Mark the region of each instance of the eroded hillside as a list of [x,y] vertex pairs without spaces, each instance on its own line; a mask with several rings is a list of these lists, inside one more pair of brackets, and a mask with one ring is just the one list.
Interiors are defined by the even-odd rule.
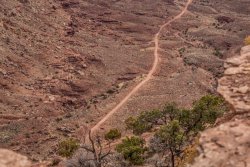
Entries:
[[[138,1],[132,0],[119,1],[105,0],[2,0],[0,4],[0,121],[0,146],[25,154],[31,159],[35,161],[53,158],[57,153],[57,142],[66,137],[75,137],[81,140],[88,128],[93,126],[115,106],[133,87],[145,77],[153,62],[153,38],[161,25],[179,13],[184,6],[185,1],[142,0]],[[250,2],[246,0],[233,1],[223,0],[206,1],[202,0],[194,0],[185,16],[165,28],[160,39],[160,64],[153,78],[115,114],[102,125],[101,133],[115,125],[123,131],[124,127],[123,121],[129,116],[135,115],[144,110],[162,106],[165,102],[174,101],[182,106],[189,107],[194,100],[209,92],[216,92],[216,78],[223,74],[223,60],[236,54],[239,50],[250,26],[249,13]]]

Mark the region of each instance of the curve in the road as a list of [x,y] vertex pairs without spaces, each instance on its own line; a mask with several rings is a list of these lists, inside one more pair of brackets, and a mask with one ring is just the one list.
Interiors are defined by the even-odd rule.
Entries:
[[136,93],[141,87],[151,79],[158,66],[159,62],[159,52],[158,54],[159,48],[159,39],[162,31],[165,27],[169,25],[176,20],[183,16],[187,10],[189,5],[192,3],[192,0],[188,0],[188,1],[182,11],[176,16],[172,19],[167,22],[160,27],[159,31],[155,34],[154,39],[155,46],[154,49],[154,60],[153,65],[151,69],[147,75],[144,80],[143,80],[128,93],[113,109],[99,121],[96,125],[91,128],[91,131],[92,133],[99,129],[100,126],[116,112],[128,101],[130,97]]

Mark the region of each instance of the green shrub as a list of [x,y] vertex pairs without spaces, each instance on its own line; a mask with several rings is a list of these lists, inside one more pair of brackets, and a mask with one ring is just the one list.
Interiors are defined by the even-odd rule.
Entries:
[[[179,109],[175,103],[170,103],[165,105],[162,110],[153,110],[141,113],[138,117],[131,117],[126,120],[127,128],[133,130],[133,134],[139,135],[161,125],[159,130],[155,134],[155,141],[157,141],[154,146],[158,148],[163,148],[160,150],[168,150],[170,154],[170,162],[173,167],[176,165],[176,160],[180,161],[178,158],[182,157],[185,153],[185,150],[187,147],[197,135],[201,131],[210,126],[214,124],[217,118],[221,116],[224,112],[228,110],[224,100],[220,97],[213,95],[206,95],[201,98],[197,101],[193,103],[193,107],[190,109]],[[142,164],[144,160],[143,155],[146,150],[143,146],[143,142],[140,138],[132,137],[124,140],[121,144],[117,146],[116,150],[123,154],[124,158],[128,160],[133,164]],[[195,152],[190,153],[190,160],[195,153]]]
[[164,148],[169,150],[171,154],[171,159],[172,167],[176,165],[175,161],[176,157],[180,157],[180,155],[184,154],[185,146],[188,143],[195,137],[197,136],[198,132],[204,130],[208,126],[213,125],[218,117],[222,115],[227,109],[227,108],[223,99],[217,96],[211,95],[206,95],[199,100],[193,104],[193,109],[184,109],[180,110],[172,106],[168,106],[164,108],[165,113],[169,115],[169,122],[165,125],[161,126],[160,130],[155,135],[161,142],[161,144],[164,144]]
[[79,146],[79,141],[75,139],[69,138],[71,139],[67,139],[60,142],[58,146],[58,151],[59,155],[63,156],[64,157],[71,157],[74,153],[79,147],[80,145]]
[[162,113],[165,117],[166,114],[167,116],[171,121],[175,119],[179,119],[178,118],[180,114],[180,109],[178,109],[177,105],[174,103],[169,103],[165,105],[162,111]]
[[127,137],[127,138],[122,140],[122,143],[117,145],[116,147],[116,151],[122,154],[126,160],[128,160],[131,164],[136,165],[142,165],[144,162],[144,158],[143,156],[145,152],[147,149],[144,145],[145,141],[142,139],[138,137],[132,136],[131,138]]
[[112,140],[119,139],[121,136],[121,132],[117,129],[112,129],[107,133],[105,135],[105,139],[108,140]]
[[153,125],[156,124],[157,124],[158,120],[164,115],[162,115],[163,113],[159,110],[152,110],[150,111],[144,112],[139,115],[139,116],[135,118],[136,117],[131,117],[129,118],[125,121],[127,128],[133,130],[133,133],[137,135],[139,135],[152,129]]
[[222,116],[223,113],[228,110],[226,104],[225,106],[225,101],[221,97],[212,95],[205,95],[207,96],[203,96],[199,101],[195,102],[192,111],[192,120],[190,120],[194,123],[197,123],[197,127],[193,127],[199,130],[204,130],[206,126],[206,125],[211,124],[209,125],[214,124],[218,117]]

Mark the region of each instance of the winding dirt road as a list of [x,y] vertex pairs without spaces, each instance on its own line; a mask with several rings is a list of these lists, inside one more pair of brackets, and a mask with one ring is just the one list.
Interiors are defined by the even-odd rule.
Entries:
[[192,2],[192,0],[188,0],[188,1],[182,11],[172,19],[167,22],[160,27],[159,31],[155,34],[154,39],[155,46],[154,49],[154,60],[153,65],[151,69],[147,75],[144,80],[143,80],[128,93],[113,109],[104,117],[94,126],[91,129],[91,133],[92,133],[99,129],[102,124],[108,119],[124,105],[130,98],[132,96],[144,85],[152,78],[158,66],[159,62],[159,57],[160,59],[159,52],[159,42],[161,33],[164,28],[169,25],[176,20],[180,18],[184,15],[187,10],[189,6]]

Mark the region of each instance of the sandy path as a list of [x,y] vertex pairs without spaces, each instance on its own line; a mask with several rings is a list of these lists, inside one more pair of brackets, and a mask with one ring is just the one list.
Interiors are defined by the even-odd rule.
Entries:
[[99,129],[100,126],[116,112],[129,100],[131,96],[132,96],[144,85],[152,78],[158,66],[159,62],[159,41],[161,33],[164,28],[169,25],[176,20],[183,16],[187,10],[189,5],[192,3],[192,0],[188,0],[188,1],[183,9],[180,14],[179,14],[172,19],[167,22],[160,27],[159,31],[155,34],[154,39],[155,46],[154,49],[154,60],[153,65],[151,69],[144,80],[143,80],[128,93],[113,109],[94,126],[90,129],[92,133]]

